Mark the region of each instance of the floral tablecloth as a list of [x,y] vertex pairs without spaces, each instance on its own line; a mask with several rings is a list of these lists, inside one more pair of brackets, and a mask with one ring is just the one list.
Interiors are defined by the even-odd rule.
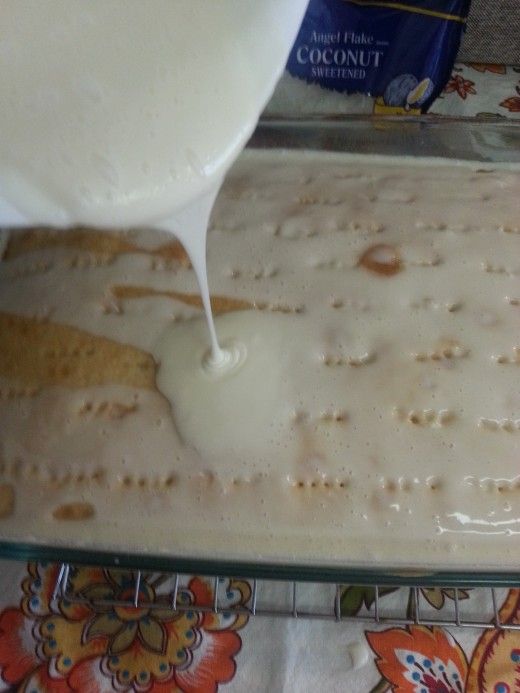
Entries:
[[431,113],[442,115],[483,116],[498,116],[512,118],[520,118],[520,66],[510,66],[475,63],[455,65],[450,79],[442,95],[432,106]]
[[[212,606],[214,582],[198,576],[180,580],[177,600],[189,609],[176,616],[161,588],[169,577],[157,573],[141,575],[140,598],[158,608],[127,608],[104,606],[102,600],[125,600],[134,593],[135,575],[128,571],[75,568],[69,583],[74,592],[91,601],[91,606],[52,597],[58,571],[57,565],[3,563],[0,581],[3,608],[0,614],[0,665],[4,691],[107,693],[114,691],[133,691],[205,693],[220,689],[231,692],[311,692],[366,692],[454,693],[471,692],[510,693],[520,691],[520,632],[421,626],[395,627],[364,623],[264,618],[233,614],[232,607],[250,602],[252,584],[245,580],[225,580],[221,585],[229,611],[218,614],[197,612],[197,606]],[[420,590],[421,614],[453,619],[454,590],[431,588]],[[346,585],[342,592],[341,609],[343,615],[367,614],[374,601],[373,589]],[[459,590],[460,613],[475,618],[494,615],[488,590]],[[398,613],[407,602],[410,616],[415,602],[410,588],[383,588],[380,599],[380,613]],[[520,623],[520,590],[498,590],[501,622]],[[272,585],[264,598],[274,601],[282,596],[284,586]],[[307,599],[321,590],[313,585],[307,588]]]
[[[219,690],[234,692],[337,692],[460,693],[467,692],[510,693],[520,692],[520,632],[420,626],[396,627],[348,622],[314,621],[237,616],[230,612],[202,615],[196,606],[212,603],[212,583],[200,577],[185,578],[179,589],[179,599],[194,608],[176,616],[170,609],[160,589],[167,577],[155,574],[142,576],[141,589],[142,597],[159,605],[155,610],[83,606],[52,598],[58,567],[53,565],[0,562],[0,691],[107,693],[114,691],[204,693]],[[458,64],[444,92],[431,110],[438,115],[484,115],[520,118],[520,68],[478,64]],[[72,574],[73,588],[94,601],[128,596],[136,577],[129,573],[80,568]],[[346,585],[342,595],[342,614],[366,613],[373,604],[374,593],[369,589]],[[493,617],[488,593],[468,589],[459,593],[460,603],[470,616],[489,612],[489,623]],[[420,596],[432,616],[453,608],[454,594],[452,590],[423,589]],[[498,591],[501,621],[520,624],[520,590]],[[398,613],[412,604],[409,589],[388,589],[382,593],[381,604]],[[251,592],[250,582],[234,580],[224,586],[228,606],[248,602]],[[356,99],[345,100],[344,112],[352,112]]]

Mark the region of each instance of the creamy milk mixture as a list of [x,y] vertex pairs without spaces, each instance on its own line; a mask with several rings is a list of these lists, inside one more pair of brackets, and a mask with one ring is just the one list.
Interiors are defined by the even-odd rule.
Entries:
[[193,261],[200,282],[210,325],[214,361],[226,360],[219,350],[210,312],[205,263],[205,233],[210,210],[225,173],[246,142],[283,69],[308,0],[124,0],[3,0],[0,9],[0,221],[41,223],[63,227],[79,224],[109,227],[155,224],[180,236]]
[[459,165],[441,161],[375,159],[324,154],[246,151],[231,170],[213,213],[208,239],[208,265],[218,332],[224,345],[240,336],[250,354],[241,367],[216,380],[200,366],[209,344],[196,277],[180,245],[157,230],[126,233],[26,231],[11,235],[0,266],[0,536],[5,537],[206,556],[426,566],[517,567],[520,525],[520,340],[520,229],[518,215],[519,171],[480,164]]

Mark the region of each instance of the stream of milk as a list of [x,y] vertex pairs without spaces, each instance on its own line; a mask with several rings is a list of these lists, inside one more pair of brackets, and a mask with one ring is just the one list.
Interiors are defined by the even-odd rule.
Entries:
[[151,0],[145,3],[140,0],[3,0],[0,15],[0,224],[107,227],[136,227],[149,224],[175,234],[186,247],[198,279],[210,330],[211,354],[206,363],[210,369],[233,365],[239,354],[223,352],[219,347],[211,312],[205,257],[207,222],[222,180],[247,141],[282,72],[309,0]]

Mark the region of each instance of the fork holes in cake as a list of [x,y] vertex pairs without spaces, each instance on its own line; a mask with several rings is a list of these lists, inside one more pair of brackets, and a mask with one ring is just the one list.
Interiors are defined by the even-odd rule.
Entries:
[[176,484],[177,480],[177,479],[176,475],[172,473],[166,477],[164,481],[164,485],[166,488],[170,488],[174,486]]
[[402,269],[402,261],[399,252],[395,247],[385,244],[378,244],[370,247],[362,254],[357,265],[381,276],[389,277],[399,273]]
[[441,489],[443,485],[442,481],[441,480],[436,478],[432,478],[427,480],[428,488],[432,491],[437,491]]

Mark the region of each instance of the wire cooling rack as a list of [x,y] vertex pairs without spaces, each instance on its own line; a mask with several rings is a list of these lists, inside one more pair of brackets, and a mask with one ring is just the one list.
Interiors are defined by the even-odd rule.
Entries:
[[[520,631],[520,623],[506,622],[501,618],[499,605],[507,593],[503,588],[481,587],[465,589],[461,587],[417,586],[401,585],[397,579],[395,585],[365,585],[347,586],[340,584],[237,578],[217,576],[206,578],[209,596],[206,603],[197,603],[191,595],[188,588],[190,577],[179,573],[149,573],[139,570],[119,571],[123,577],[115,581],[124,588],[108,597],[97,595],[94,599],[89,593],[75,588],[75,578],[82,569],[64,562],[60,567],[53,592],[53,599],[104,610],[108,608],[142,609],[149,610],[170,608],[173,613],[200,612],[220,614],[226,618],[239,615],[255,617],[306,619],[336,622],[358,622],[380,625],[420,625]],[[353,589],[363,597],[355,613],[344,607],[346,592]],[[246,601],[234,602],[233,584],[247,584]],[[442,604],[432,607],[432,594],[440,596]],[[119,572],[109,569],[110,575]],[[387,599],[391,592],[394,599]]]

